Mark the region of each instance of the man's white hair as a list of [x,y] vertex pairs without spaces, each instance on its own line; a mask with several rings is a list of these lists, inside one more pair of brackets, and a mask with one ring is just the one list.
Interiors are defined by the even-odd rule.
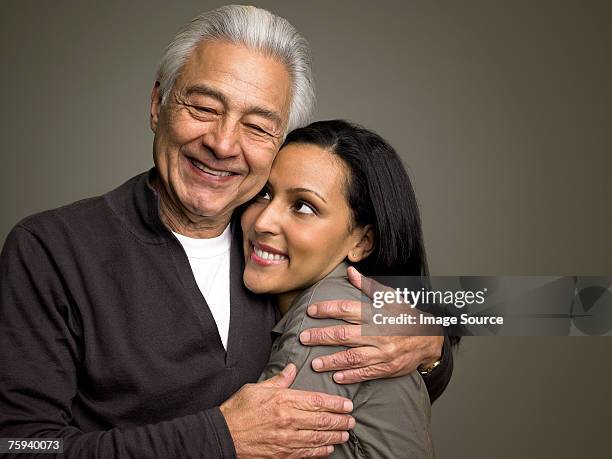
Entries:
[[204,40],[221,40],[259,50],[279,60],[285,64],[292,80],[292,96],[287,131],[304,126],[311,120],[315,103],[314,83],[312,73],[310,49],[307,42],[287,20],[266,10],[251,6],[235,5],[228,5],[201,14],[179,31],[166,48],[160,61],[156,77],[160,84],[160,93],[164,105],[184,64],[197,45]]

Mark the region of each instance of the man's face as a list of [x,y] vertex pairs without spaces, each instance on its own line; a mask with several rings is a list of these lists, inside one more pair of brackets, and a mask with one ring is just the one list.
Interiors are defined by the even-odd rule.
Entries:
[[161,105],[157,84],[153,91],[151,107],[151,126],[155,133],[154,148],[154,161],[165,192],[162,197],[166,206],[190,221],[227,222],[236,207],[252,198],[265,184],[274,158],[282,142],[287,123],[291,98],[291,79],[284,64],[255,50],[221,41],[207,41],[198,45],[183,67],[165,105]]

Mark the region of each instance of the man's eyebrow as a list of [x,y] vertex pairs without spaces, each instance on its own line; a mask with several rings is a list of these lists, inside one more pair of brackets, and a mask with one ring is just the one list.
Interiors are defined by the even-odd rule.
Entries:
[[220,102],[225,106],[229,105],[228,104],[228,100],[224,94],[208,86],[200,84],[201,85],[194,85],[187,88],[186,92],[186,96],[197,95],[208,96],[216,99]]
[[[226,107],[230,105],[226,96],[221,92],[203,84],[199,84],[188,87],[185,93],[187,97],[194,95],[199,95],[211,97],[216,99]],[[277,124],[279,127],[283,125],[282,117],[276,112],[263,107],[255,106],[247,107],[246,113],[263,117]]]
[[261,107],[254,106],[247,109],[246,113],[263,117],[277,124],[278,127],[282,126],[283,122],[281,117],[278,113]]
[[288,192],[297,193],[302,192],[311,193],[315,195],[324,202],[327,203],[326,199],[318,193],[316,191],[309,189],[305,188],[301,188],[297,187],[299,188],[292,188],[288,189]]

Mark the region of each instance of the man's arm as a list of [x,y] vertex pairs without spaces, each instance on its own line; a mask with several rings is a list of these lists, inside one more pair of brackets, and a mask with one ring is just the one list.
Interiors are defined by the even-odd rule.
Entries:
[[26,228],[18,226],[8,236],[0,257],[0,431],[0,437],[35,437],[64,438],[64,457],[92,457],[153,456],[176,457],[181,455],[219,457],[233,457],[235,453],[229,432],[218,407],[156,424],[132,428],[115,428],[104,431],[83,432],[70,423],[72,401],[77,393],[77,382],[83,358],[78,313],[73,307],[56,267],[42,242]]
[[[408,374],[421,366],[426,367],[439,360],[440,364],[424,379],[432,402],[439,397],[449,383],[453,368],[453,358],[449,338],[444,336],[361,336],[361,303],[357,301],[338,300],[321,302],[312,305],[307,309],[310,317],[342,319],[349,324],[323,328],[314,328],[306,331],[299,337],[304,345],[343,345],[350,349],[313,360],[312,364],[314,371],[335,371],[334,380],[342,385],[375,379],[393,377]],[[375,281],[362,282],[362,276],[352,267],[348,271],[350,282],[371,298],[374,288],[381,288]]]
[[449,384],[453,370],[453,356],[451,346],[451,342],[448,336],[445,335],[443,344],[442,355],[440,359],[440,364],[430,373],[425,375],[421,375],[426,385],[430,400],[433,403],[438,398],[439,398]]
[[296,366],[290,363],[283,371],[269,379],[256,384],[246,385],[220,406],[230,429],[239,458],[278,458],[326,457],[333,452],[333,445],[346,442],[349,437],[348,430],[354,426],[355,420],[347,414],[353,410],[353,403],[346,398],[321,392],[312,392],[313,388],[305,390],[286,389],[294,382],[296,375]]
[[[78,309],[73,304],[58,269],[43,242],[27,228],[18,226],[9,234],[0,257],[0,437],[64,438],[64,457],[203,457],[218,458],[237,457],[233,440],[249,437],[264,450],[270,445],[266,435],[258,435],[255,427],[247,425],[240,431],[230,431],[226,422],[249,418],[262,419],[269,413],[276,413],[265,425],[282,435],[300,430],[300,440],[308,444],[307,451],[320,456],[328,454],[327,446],[342,439],[342,423],[347,424],[350,417],[340,413],[347,413],[346,399],[316,394],[298,394],[286,388],[292,382],[287,377],[261,384],[246,386],[221,407],[215,407],[158,423],[129,428],[114,428],[90,432],[81,431],[73,422],[72,403],[78,392],[79,376],[84,372],[82,339]],[[303,416],[292,425],[287,416],[297,404]],[[312,429],[313,424],[320,421],[322,414],[334,424],[324,423],[319,430]],[[277,440],[283,447],[286,439]]]

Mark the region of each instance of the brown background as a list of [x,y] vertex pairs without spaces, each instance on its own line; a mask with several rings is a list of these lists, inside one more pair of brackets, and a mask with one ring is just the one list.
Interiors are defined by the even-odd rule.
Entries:
[[[612,274],[611,209],[612,13],[609,2],[510,1],[416,2],[288,2],[279,0],[255,2],[289,19],[312,44],[318,90],[318,119],[345,117],[377,130],[402,153],[414,181],[422,211],[432,274],[535,275]],[[223,3],[206,1],[172,2],[153,1],[55,2],[3,0],[0,21],[0,80],[2,89],[0,194],[2,201],[0,242],[18,220],[29,214],[109,190],[151,166],[152,135],[148,127],[148,103],[158,56],[177,28],[198,13]],[[456,371],[450,387],[432,411],[438,458],[609,457],[612,366],[610,338],[466,338],[456,358]]]

